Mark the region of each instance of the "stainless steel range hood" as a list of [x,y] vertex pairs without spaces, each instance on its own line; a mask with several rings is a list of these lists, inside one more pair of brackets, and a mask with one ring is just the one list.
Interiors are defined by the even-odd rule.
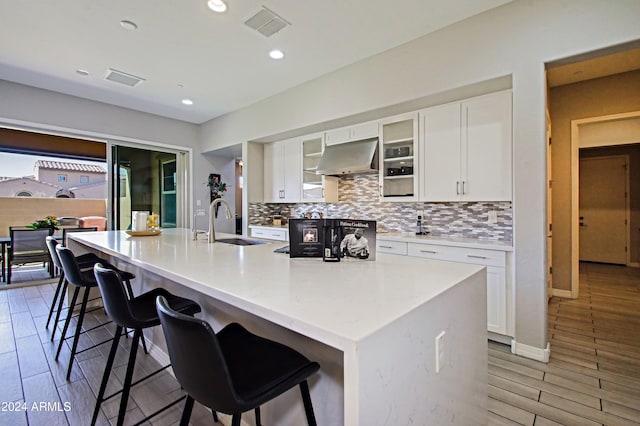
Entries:
[[325,175],[340,175],[360,173],[374,172],[378,170],[377,154],[378,138],[368,139],[326,146],[317,167],[316,174]]

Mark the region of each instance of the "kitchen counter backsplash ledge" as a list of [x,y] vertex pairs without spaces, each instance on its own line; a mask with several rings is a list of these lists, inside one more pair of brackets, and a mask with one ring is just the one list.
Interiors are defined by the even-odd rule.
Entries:
[[[342,201],[338,203],[249,203],[249,225],[272,226],[272,216],[280,214],[285,218],[297,218],[307,213],[317,212],[328,218],[357,218],[377,221],[379,229],[390,232],[415,233],[417,215],[423,213],[425,226],[430,236],[456,237],[511,242],[512,238],[512,209],[511,202],[454,202],[438,203],[404,202]],[[496,212],[497,220],[494,224],[489,222],[489,213],[492,211]]]

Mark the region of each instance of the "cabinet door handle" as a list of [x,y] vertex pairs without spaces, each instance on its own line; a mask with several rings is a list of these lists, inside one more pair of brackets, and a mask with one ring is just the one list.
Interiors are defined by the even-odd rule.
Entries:
[[381,245],[378,247],[388,249],[393,249],[393,247],[391,246],[387,246]]
[[465,185],[466,181],[462,181],[462,194],[464,195],[466,193],[465,190]]
[[460,181],[456,181],[456,195],[460,195]]
[[487,257],[486,256],[474,255],[468,255],[466,256],[470,258],[487,259]]
[[435,254],[437,253],[436,251],[424,250],[420,250],[421,253]]

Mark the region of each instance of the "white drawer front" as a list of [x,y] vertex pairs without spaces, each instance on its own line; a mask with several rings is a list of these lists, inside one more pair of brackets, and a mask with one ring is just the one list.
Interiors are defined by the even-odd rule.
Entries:
[[283,230],[273,230],[254,228],[251,232],[253,237],[275,240],[282,241],[287,241],[287,231]]
[[408,255],[412,256],[468,263],[488,266],[505,267],[506,257],[505,252],[496,250],[489,250],[469,248],[455,247],[429,244],[415,243],[408,243]]
[[377,252],[386,253],[396,254],[401,255],[407,255],[407,242],[389,241],[384,241],[376,240],[376,246]]

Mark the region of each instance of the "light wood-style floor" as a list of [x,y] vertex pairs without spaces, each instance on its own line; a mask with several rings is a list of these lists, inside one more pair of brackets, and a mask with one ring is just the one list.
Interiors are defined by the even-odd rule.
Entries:
[[578,300],[551,298],[548,312],[551,355],[550,362],[546,364],[511,355],[506,346],[489,343],[489,395],[490,425],[640,425],[640,269],[609,265],[585,263],[580,265],[580,295]]
[[[584,263],[581,267],[580,299],[576,300],[553,298],[549,305],[549,337],[551,344],[551,361],[547,364],[512,355],[507,346],[489,342],[489,425],[640,425],[640,269]],[[0,425],[88,425],[108,350],[108,344],[82,354],[74,366],[71,381],[64,380],[69,351],[66,346],[58,362],[53,360],[56,344],[49,342],[50,333],[44,326],[55,285],[50,282],[46,284],[0,291],[0,403],[26,402],[26,410],[0,410]],[[180,387],[168,373],[164,373],[134,390],[127,415],[127,424],[134,423],[157,408],[181,395]],[[110,388],[118,390],[124,374],[128,341],[123,339]],[[182,404],[145,424],[160,425],[174,425],[178,423]],[[106,403],[98,420],[99,426],[114,423],[119,399]],[[210,412],[196,405],[191,424],[196,425],[213,425]],[[157,366],[154,360],[139,351],[137,372],[153,371]],[[99,341],[110,337],[112,326],[89,333],[85,341]],[[89,325],[105,319],[102,313],[97,313],[90,318]],[[64,412],[64,402],[70,404],[71,410]],[[26,282],[17,276],[15,284]],[[43,402],[50,405],[38,407]]]

